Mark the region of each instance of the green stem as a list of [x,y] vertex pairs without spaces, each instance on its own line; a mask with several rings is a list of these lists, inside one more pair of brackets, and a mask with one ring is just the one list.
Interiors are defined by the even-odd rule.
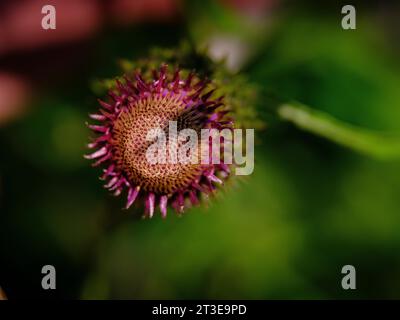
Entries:
[[333,141],[336,143],[370,156],[384,160],[395,159],[400,159],[400,138],[386,135],[386,134],[354,126],[339,120],[324,112],[312,109],[298,103],[286,103],[278,105],[276,112],[281,119],[292,123],[301,129]]

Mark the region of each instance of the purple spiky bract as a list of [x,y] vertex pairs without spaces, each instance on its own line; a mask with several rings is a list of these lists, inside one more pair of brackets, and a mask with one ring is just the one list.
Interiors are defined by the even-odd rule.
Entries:
[[215,89],[207,89],[209,82],[201,79],[192,71],[182,80],[179,68],[169,74],[167,65],[162,65],[158,71],[154,70],[152,78],[146,81],[140,72],[136,72],[132,77],[125,76],[123,81],[116,81],[115,89],[109,91],[107,101],[99,100],[100,106],[98,113],[89,116],[99,124],[87,124],[97,135],[87,146],[95,151],[84,158],[96,160],[92,166],[104,166],[101,179],[106,181],[104,186],[118,196],[126,189],[127,195],[126,210],[139,198],[144,205],[145,216],[152,217],[158,204],[162,217],[166,217],[168,204],[180,214],[187,207],[199,204],[201,194],[211,194],[216,190],[216,186],[229,176],[229,166],[221,160],[218,164],[185,165],[181,164],[152,166],[147,163],[144,156],[145,135],[156,124],[163,126],[169,121],[177,121],[187,128],[199,129],[219,129],[232,128],[232,119],[227,118],[227,110],[221,97],[213,98]]

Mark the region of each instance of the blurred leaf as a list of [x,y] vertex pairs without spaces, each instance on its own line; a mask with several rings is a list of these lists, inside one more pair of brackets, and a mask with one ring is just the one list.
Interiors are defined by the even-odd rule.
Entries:
[[277,111],[278,115],[284,120],[288,121],[294,124],[299,128],[330,140],[349,148],[373,157],[384,159],[400,158],[400,138],[393,137],[377,132],[354,126],[339,120],[322,111],[318,111],[297,103],[279,105]]

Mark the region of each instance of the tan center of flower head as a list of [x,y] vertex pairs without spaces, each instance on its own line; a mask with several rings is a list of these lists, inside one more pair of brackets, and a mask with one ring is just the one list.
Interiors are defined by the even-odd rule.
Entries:
[[151,129],[161,128],[166,134],[166,143],[169,143],[168,131],[169,121],[178,121],[178,130],[184,129],[181,126],[188,127],[188,124],[182,124],[182,115],[185,114],[185,106],[180,97],[168,94],[164,97],[157,95],[139,100],[128,107],[128,110],[122,111],[114,125],[112,142],[115,148],[115,154],[119,168],[126,174],[133,185],[139,185],[142,190],[159,194],[169,194],[177,190],[186,188],[201,172],[201,164],[183,163],[171,163],[171,155],[167,146],[166,151],[166,163],[153,163],[149,162],[146,156],[146,152],[150,146],[154,144],[154,141],[147,141],[148,134]]

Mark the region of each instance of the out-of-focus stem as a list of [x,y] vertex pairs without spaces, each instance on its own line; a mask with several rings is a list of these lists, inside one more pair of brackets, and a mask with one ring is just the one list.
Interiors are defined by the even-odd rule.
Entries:
[[357,151],[361,153],[385,160],[392,159],[400,159],[400,137],[394,137],[378,132],[366,129],[349,124],[339,120],[324,112],[312,109],[299,103],[285,103],[279,105],[276,110],[277,114],[281,119],[292,123],[296,126],[301,129],[330,140],[336,143]]

